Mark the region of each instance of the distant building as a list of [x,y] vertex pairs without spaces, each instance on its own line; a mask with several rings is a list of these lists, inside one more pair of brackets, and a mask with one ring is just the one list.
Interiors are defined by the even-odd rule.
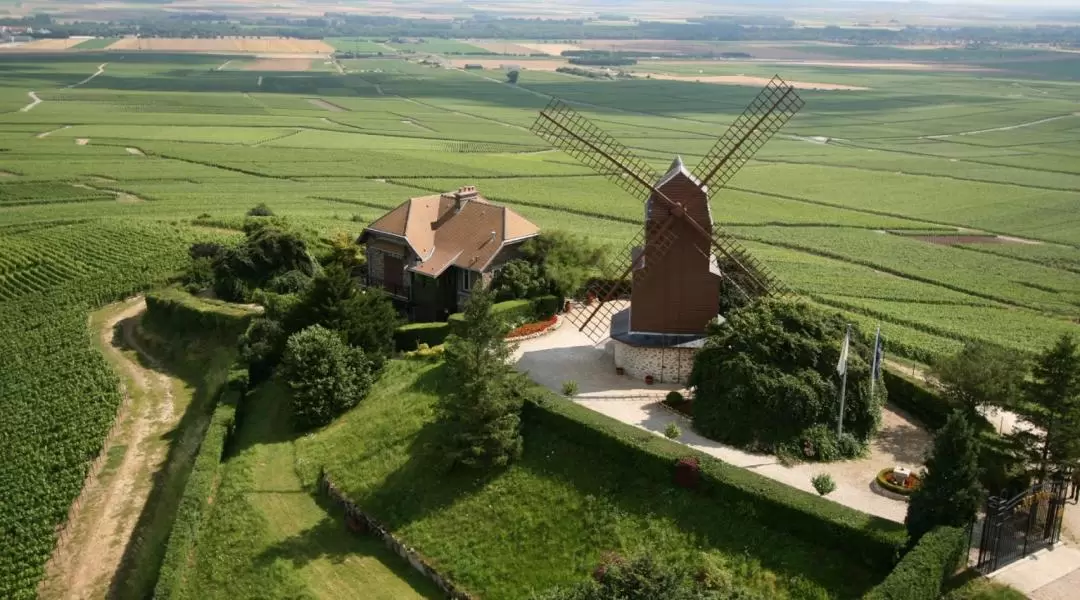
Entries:
[[466,65],[465,64],[464,69],[469,70],[483,70],[484,66],[480,64],[471,63]]

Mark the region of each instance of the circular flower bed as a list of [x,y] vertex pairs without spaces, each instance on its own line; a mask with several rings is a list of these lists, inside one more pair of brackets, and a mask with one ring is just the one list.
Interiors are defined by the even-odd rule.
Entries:
[[921,480],[917,475],[913,474],[908,475],[906,481],[901,480],[894,475],[893,468],[886,468],[879,472],[876,478],[877,484],[884,489],[894,493],[909,497],[921,484]]
[[535,336],[545,332],[556,324],[559,319],[555,316],[550,317],[552,318],[541,321],[525,324],[514,329],[507,335],[506,340],[512,340]]

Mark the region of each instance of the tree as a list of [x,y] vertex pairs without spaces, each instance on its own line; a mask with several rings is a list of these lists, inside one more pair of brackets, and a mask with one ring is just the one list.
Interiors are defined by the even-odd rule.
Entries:
[[250,217],[267,217],[274,216],[273,212],[265,203],[261,203],[250,209],[246,214]]
[[362,348],[378,369],[394,349],[393,335],[400,319],[392,303],[384,293],[376,290],[360,290],[356,283],[341,265],[333,264],[314,278],[297,309],[289,326],[291,332],[312,325],[318,325],[341,332],[349,344]]
[[357,404],[369,391],[372,381],[371,365],[361,349],[348,346],[338,334],[320,326],[312,326],[289,337],[282,364],[284,377],[293,393],[293,417],[299,427],[306,429],[326,425],[339,415]]
[[958,354],[942,358],[934,364],[932,374],[939,382],[944,393],[950,400],[964,407],[968,419],[973,423],[978,416],[978,409],[984,407],[1011,407],[1019,396],[1025,373],[1024,357],[1015,351],[981,342],[968,342]]
[[357,268],[364,264],[364,257],[360,252],[360,248],[355,241],[354,237],[344,232],[337,232],[329,241],[330,246],[329,251],[323,260],[324,267],[333,264],[338,264],[348,272],[352,272]]
[[547,280],[550,292],[563,298],[572,296],[583,289],[589,278],[599,274],[606,258],[605,249],[592,243],[584,237],[557,230],[547,231],[525,243],[522,248],[522,255],[528,260],[539,267],[541,275]]
[[1026,402],[1017,407],[1023,419],[1039,429],[1025,434],[1027,448],[1034,450],[1032,457],[1043,479],[1057,467],[1076,464],[1080,459],[1080,350],[1071,335],[1064,334],[1056,343],[1037,356],[1032,369],[1030,381],[1024,385],[1023,397]]
[[466,306],[461,335],[450,335],[446,342],[445,358],[451,392],[443,398],[440,412],[452,431],[448,453],[454,463],[472,467],[498,467],[506,465],[520,456],[523,444],[520,429],[520,412],[523,404],[522,391],[525,385],[522,376],[514,372],[510,364],[510,349],[504,339],[510,328],[492,312],[493,297],[489,291],[475,291]]
[[521,73],[517,70],[512,70],[507,73],[507,78],[509,83],[513,85],[517,84]]
[[506,263],[495,276],[491,287],[497,301],[503,301],[537,297],[546,291],[547,283],[541,274],[538,266],[525,260],[517,259]]
[[843,427],[845,435],[841,440],[836,437],[840,381],[836,369],[847,324],[840,314],[828,314],[805,303],[779,300],[760,300],[731,312],[725,323],[712,329],[704,348],[696,355],[688,385],[696,388],[694,400],[694,426],[699,432],[714,439],[754,450],[795,453],[803,458],[829,460],[857,454],[878,427],[884,386],[876,386],[875,398],[869,395],[869,366],[859,357],[858,330],[853,330],[854,349],[849,358]]
[[306,242],[295,232],[288,231],[272,221],[258,220],[245,223],[245,240],[234,247],[225,249],[214,261],[215,291],[219,297],[228,300],[243,300],[254,290],[263,287],[272,279],[290,271],[298,271],[308,276],[316,272],[315,264],[308,252]]
[[938,526],[966,526],[975,517],[983,497],[983,491],[979,481],[979,444],[972,426],[962,412],[957,411],[951,415],[941,430],[936,434],[931,452],[927,459],[921,485],[911,496],[905,522],[909,536],[908,542],[911,547],[926,533]]

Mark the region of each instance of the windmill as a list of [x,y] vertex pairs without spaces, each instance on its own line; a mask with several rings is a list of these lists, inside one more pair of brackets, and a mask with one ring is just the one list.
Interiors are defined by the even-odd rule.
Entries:
[[[558,99],[554,99],[540,114],[532,129],[536,135],[587,165],[645,203],[645,226],[606,270],[605,277],[587,290],[599,302],[593,307],[570,314],[570,320],[595,343],[621,332],[637,346],[672,347],[703,338],[707,325],[717,317],[721,285],[730,286],[745,298],[784,295],[785,288],[769,270],[713,222],[709,201],[804,104],[792,87],[776,76],[759,93],[691,173],[677,156],[667,173],[658,174],[644,160]],[[625,301],[628,288],[630,299],[629,310]]]

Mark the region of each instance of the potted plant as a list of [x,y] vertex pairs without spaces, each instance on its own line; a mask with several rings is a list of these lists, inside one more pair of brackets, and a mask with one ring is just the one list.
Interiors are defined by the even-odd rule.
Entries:
[[564,303],[563,312],[565,313],[569,313],[571,309],[571,301],[567,299]]
[[618,366],[617,365],[616,370],[617,375],[621,375],[620,376],[625,374],[625,370],[622,366]]
[[646,375],[645,378],[645,383],[648,385],[652,385],[654,382],[654,377],[651,375]]

